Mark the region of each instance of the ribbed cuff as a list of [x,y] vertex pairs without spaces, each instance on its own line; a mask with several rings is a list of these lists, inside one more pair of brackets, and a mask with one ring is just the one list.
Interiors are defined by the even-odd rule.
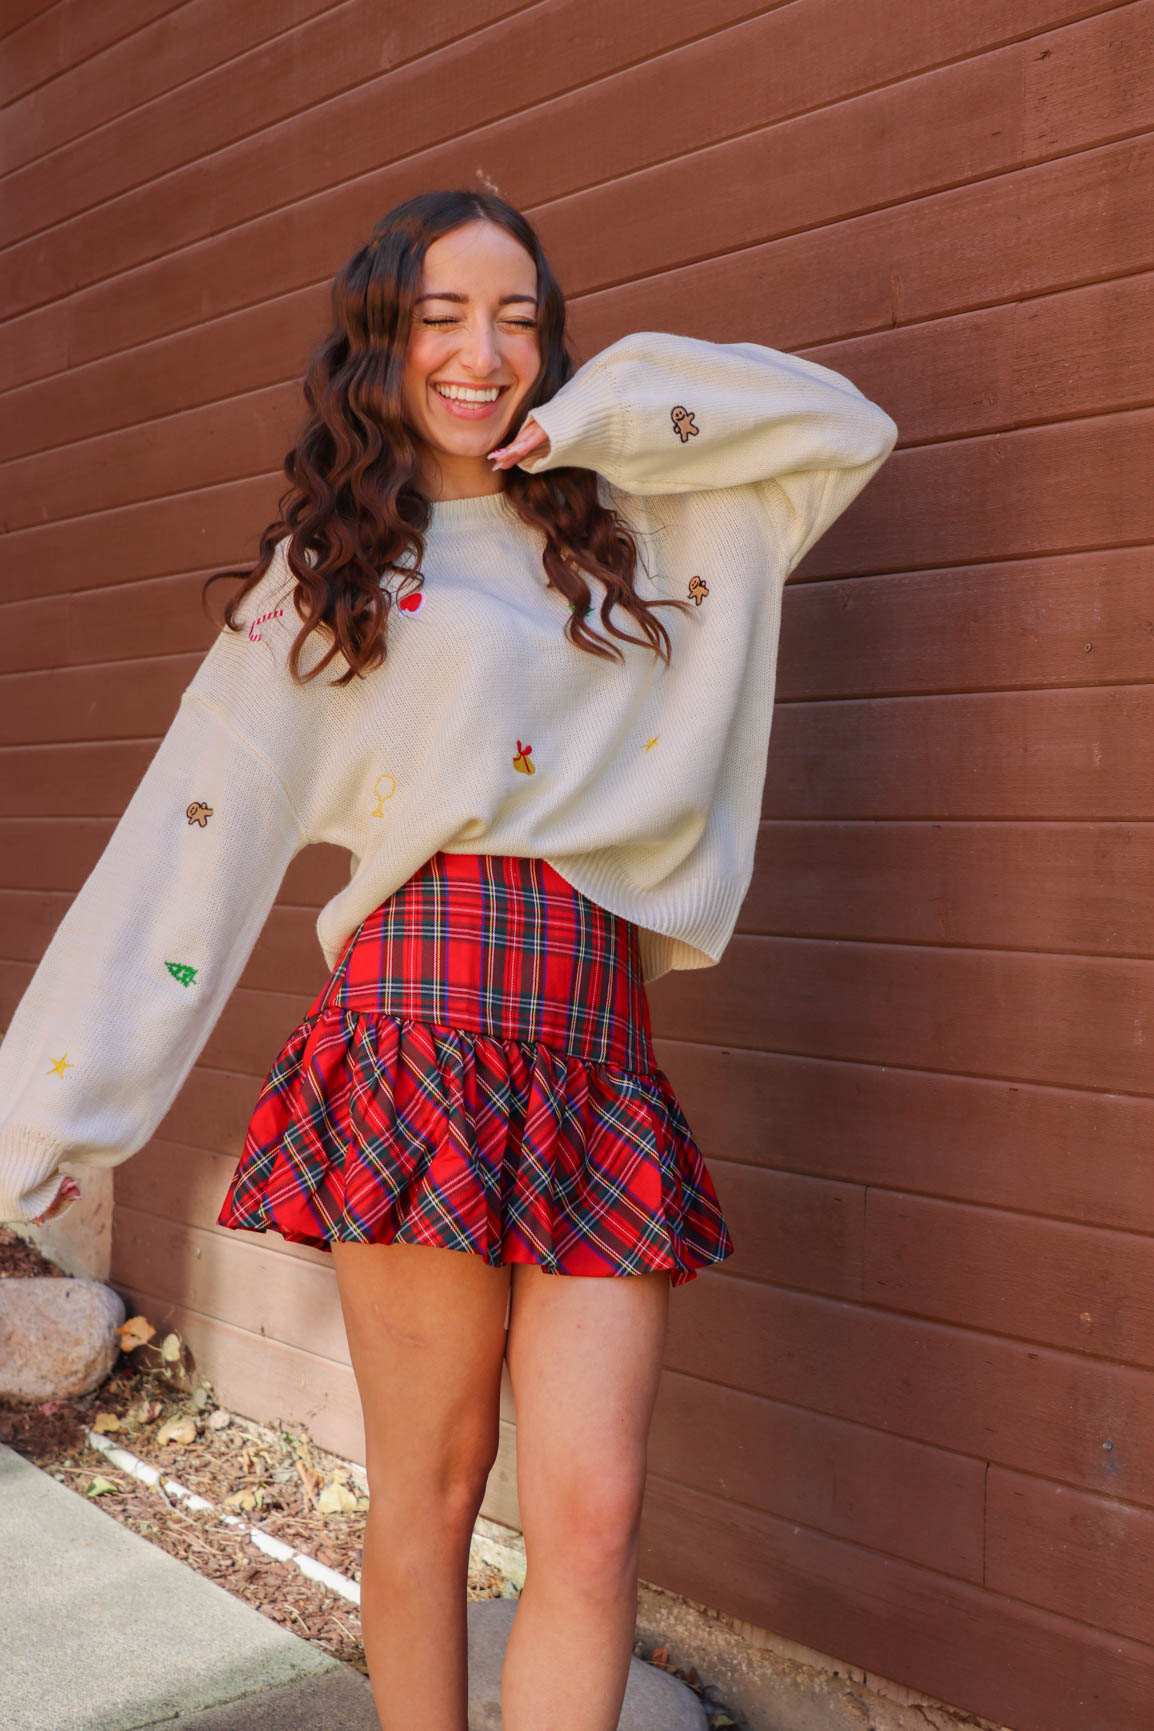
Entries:
[[533,455],[519,465],[530,474],[561,466],[585,467],[603,473],[603,465],[616,466],[626,454],[631,423],[628,406],[620,399],[608,366],[598,366],[596,356],[569,379],[550,401],[529,413],[550,439],[548,456]]
[[40,1132],[22,1127],[6,1127],[0,1134],[0,1223],[28,1223],[34,1221],[47,1210],[59,1193],[64,1175],[58,1168],[60,1160],[67,1157],[60,1145]]

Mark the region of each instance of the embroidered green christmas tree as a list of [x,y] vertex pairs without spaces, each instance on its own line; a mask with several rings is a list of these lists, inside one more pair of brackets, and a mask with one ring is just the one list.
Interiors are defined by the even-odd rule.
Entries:
[[193,983],[198,970],[190,965],[166,961],[164,966],[185,988]]

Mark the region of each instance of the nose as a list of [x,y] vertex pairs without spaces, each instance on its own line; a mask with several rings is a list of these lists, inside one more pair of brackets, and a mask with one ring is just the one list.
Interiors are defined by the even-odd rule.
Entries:
[[494,371],[500,359],[496,340],[491,326],[487,320],[481,320],[467,328],[462,344],[461,359],[479,379],[484,379]]

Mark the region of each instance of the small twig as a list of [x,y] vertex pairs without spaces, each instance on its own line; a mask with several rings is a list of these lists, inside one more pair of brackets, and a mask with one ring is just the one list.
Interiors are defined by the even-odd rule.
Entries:
[[336,1624],[338,1627],[347,1638],[355,1643],[359,1644],[359,1639],[335,1614],[330,1612],[328,1620]]

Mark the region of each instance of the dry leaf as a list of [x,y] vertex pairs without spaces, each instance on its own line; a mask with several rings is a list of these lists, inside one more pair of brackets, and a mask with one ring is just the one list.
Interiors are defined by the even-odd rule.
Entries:
[[162,1445],[172,1442],[181,1447],[196,1441],[197,1432],[194,1420],[188,1417],[177,1416],[167,1421],[156,1434],[156,1442]]
[[120,1338],[122,1351],[129,1352],[150,1340],[155,1334],[155,1329],[144,1315],[137,1315],[127,1320],[115,1330]]
[[669,1649],[666,1644],[654,1650],[650,1658],[650,1663],[656,1667],[664,1669],[668,1669],[669,1659]]
[[319,1512],[327,1514],[353,1512],[356,1508],[357,1498],[346,1486],[334,1480],[326,1484],[321,1491],[316,1505]]
[[166,1362],[172,1363],[176,1362],[181,1358],[182,1346],[181,1338],[177,1332],[170,1332],[161,1343],[160,1350],[162,1359]]
[[105,1477],[98,1475],[89,1482],[84,1495],[91,1497],[118,1491],[119,1487],[111,1481]]
[[207,1422],[210,1428],[218,1431],[227,1427],[231,1422],[231,1414],[223,1409],[216,1409],[208,1418]]
[[225,1506],[235,1507],[250,1511],[255,1508],[256,1502],[253,1492],[246,1488],[232,1493],[224,1499]]
[[121,1430],[121,1419],[115,1414],[103,1411],[97,1411],[94,1417],[92,1427],[97,1433],[104,1433]]
[[310,1504],[315,1504],[323,1479],[322,1475],[314,1468],[304,1466],[298,1458],[295,1464],[298,1473],[301,1479],[305,1495]]

